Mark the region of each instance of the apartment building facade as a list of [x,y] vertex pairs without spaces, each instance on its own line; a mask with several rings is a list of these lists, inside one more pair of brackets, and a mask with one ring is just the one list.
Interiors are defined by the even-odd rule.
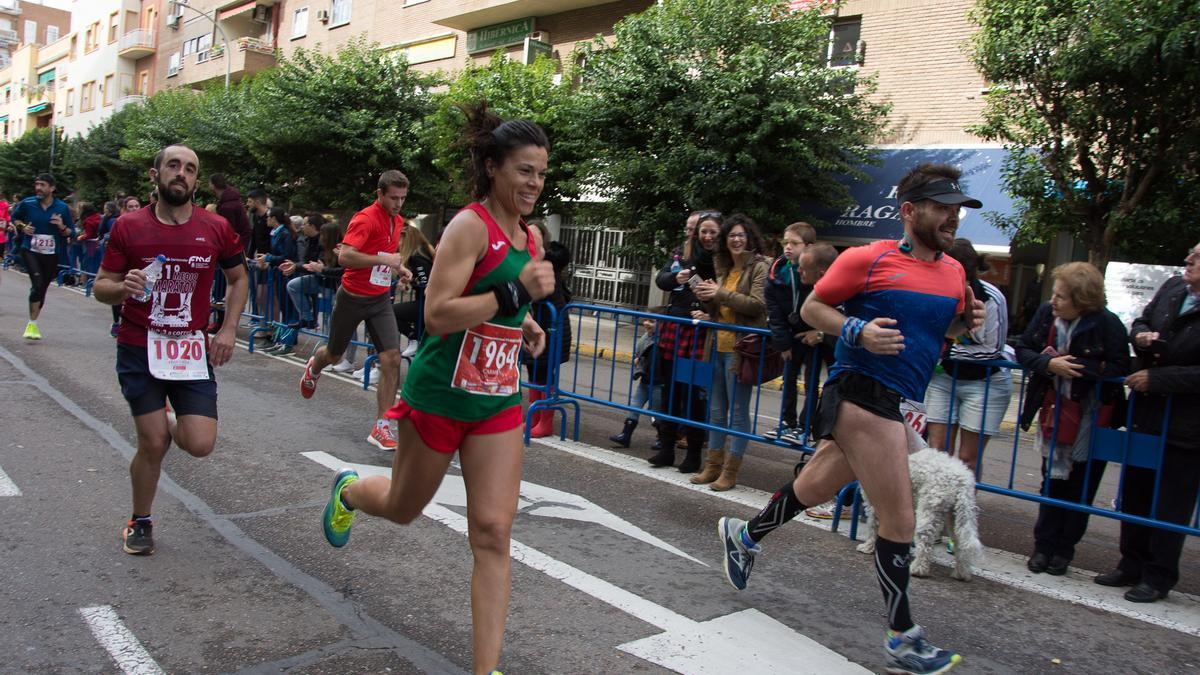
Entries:
[[65,84],[60,88],[55,101],[55,121],[67,136],[87,133],[89,129],[125,106],[144,98],[149,84],[149,70],[139,83],[137,63],[151,51],[153,46],[153,32],[143,29],[145,13],[143,0],[74,0],[71,7],[71,34]]
[[70,15],[67,11],[43,5],[37,2],[18,0],[0,0],[0,69],[6,68],[12,61],[13,54],[21,45],[32,44],[43,46],[54,43],[69,32]]

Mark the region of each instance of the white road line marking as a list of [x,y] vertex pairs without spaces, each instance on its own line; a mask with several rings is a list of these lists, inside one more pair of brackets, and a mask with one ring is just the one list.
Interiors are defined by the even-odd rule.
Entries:
[[123,673],[127,675],[158,675],[164,672],[135,637],[121,621],[114,609],[110,606],[95,606],[79,609],[80,614],[101,646],[106,650]]
[[[785,672],[799,675],[835,673],[862,674],[870,671],[758,610],[747,609],[706,621],[696,621],[513,539],[510,543],[512,560],[537,570],[663,631],[658,634],[616,646],[620,650],[677,672],[704,675],[734,672],[747,669],[758,672]],[[302,453],[304,457],[335,471],[348,466],[365,475],[391,476],[391,467],[349,463],[321,450]],[[466,517],[446,506],[436,496],[422,514],[464,535],[469,531]],[[457,494],[449,494],[450,501],[457,502]]]
[[2,468],[0,468],[0,497],[5,496],[20,496],[22,493],[15,483],[9,478]]
[[[983,564],[975,571],[977,576],[1024,591],[1104,611],[1190,635],[1200,637],[1200,597],[1173,591],[1166,599],[1151,604],[1135,605],[1122,599],[1125,589],[1106,588],[1092,582],[1095,572],[1074,568],[1065,576],[1034,575],[1026,570],[1023,555],[992,548],[985,548]],[[772,494],[740,485],[731,491],[718,493],[690,483],[688,475],[649,467],[644,460],[587,444],[550,438],[536,439],[535,443],[679,487],[761,511]],[[831,521],[814,519],[801,515],[796,521],[829,531]],[[935,551],[934,560],[943,567],[951,567],[951,556],[943,551]],[[849,509],[845,509],[843,518],[849,518]]]

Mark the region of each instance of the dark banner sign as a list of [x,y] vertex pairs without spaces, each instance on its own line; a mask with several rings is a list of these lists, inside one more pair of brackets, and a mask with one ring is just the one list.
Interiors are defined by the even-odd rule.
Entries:
[[962,209],[958,236],[967,238],[977,245],[1008,246],[1011,236],[993,227],[983,215],[989,211],[1008,215],[1013,209],[1013,200],[1003,191],[1000,170],[1007,151],[997,148],[963,148],[939,147],[924,148],[880,149],[878,153],[881,165],[862,167],[871,180],[864,182],[843,176],[839,180],[849,188],[853,204],[839,212],[825,207],[813,206],[812,213],[833,226],[820,229],[820,237],[869,241],[886,238],[899,238],[903,230],[899,219],[896,188],[899,181],[913,167],[926,162],[947,163],[963,171],[961,183],[965,192],[983,203],[983,209]]

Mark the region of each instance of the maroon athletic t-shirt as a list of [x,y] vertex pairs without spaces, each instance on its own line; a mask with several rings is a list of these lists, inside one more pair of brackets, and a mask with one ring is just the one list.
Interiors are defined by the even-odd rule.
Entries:
[[162,275],[154,286],[151,299],[142,303],[131,296],[122,304],[118,343],[145,347],[148,328],[166,334],[177,334],[204,329],[208,325],[210,310],[210,293],[217,266],[225,262],[225,268],[240,262],[242,250],[237,236],[225,218],[197,207],[189,220],[179,225],[166,225],[156,217],[152,205],[122,216],[113,228],[101,265],[103,269],[124,276],[129,270],[147,267],[160,253],[166,258]]

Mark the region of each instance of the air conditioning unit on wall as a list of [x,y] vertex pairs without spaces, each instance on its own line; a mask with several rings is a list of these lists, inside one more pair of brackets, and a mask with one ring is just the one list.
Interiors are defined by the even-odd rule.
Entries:
[[169,15],[166,22],[167,26],[172,29],[178,30],[180,23],[181,15]]
[[253,10],[251,16],[251,21],[264,24],[269,23],[270,19],[270,7],[266,5],[256,5]]
[[324,24],[328,24],[330,20],[330,12],[327,10],[318,10],[316,16],[318,21]]
[[544,30],[532,31],[528,36],[531,40],[541,42],[548,44],[551,44],[551,37],[549,32]]

